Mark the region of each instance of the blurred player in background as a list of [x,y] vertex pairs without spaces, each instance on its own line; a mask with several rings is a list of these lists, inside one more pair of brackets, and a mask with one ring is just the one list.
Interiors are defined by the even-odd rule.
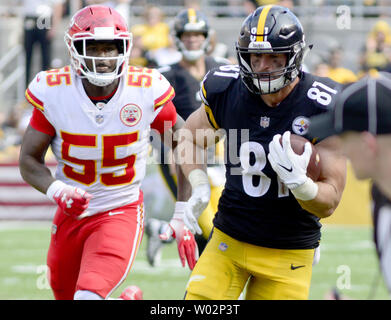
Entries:
[[[65,40],[71,59],[71,66],[38,73],[26,91],[26,98],[35,108],[29,125],[23,139],[20,157],[20,171],[26,181],[58,205],[58,209],[53,220],[51,240],[47,259],[50,283],[55,299],[107,299],[125,279],[133,263],[142,238],[144,225],[143,196],[139,186],[145,174],[150,127],[161,133],[165,130],[170,130],[176,121],[176,111],[172,102],[175,92],[169,83],[157,70],[129,67],[127,63],[132,45],[132,37],[122,17],[113,8],[97,5],[84,8],[75,14],[65,35]],[[196,256],[196,245],[193,235],[185,230],[179,214],[171,224],[177,238],[183,264],[186,254],[190,268],[194,267]],[[55,178],[51,174],[43,160],[50,145],[58,162]],[[121,298],[130,300],[135,293],[129,289],[122,293]]]
[[[177,47],[182,55],[182,59],[177,63],[159,68],[159,70],[166,78],[175,89],[176,95],[173,101],[179,115],[186,120],[191,113],[200,107],[201,101],[199,93],[200,83],[205,75],[210,69],[230,63],[227,59],[211,57],[207,55],[210,37],[210,27],[206,16],[202,11],[189,8],[178,13],[174,20],[172,34]],[[204,249],[212,227],[212,222],[215,212],[217,212],[217,204],[223,188],[224,180],[224,166],[216,164],[208,168],[209,177],[211,185],[211,199],[209,205],[198,219],[202,231],[202,235],[197,235],[196,239],[200,252]],[[151,218],[146,222],[146,234],[148,235],[147,256],[149,263],[153,266],[157,264],[161,255],[161,250],[163,243],[158,236],[166,226],[167,222]],[[175,175],[175,169],[171,164],[170,158],[171,154],[169,149],[163,145],[158,145],[159,149],[163,151],[160,167],[162,175],[174,198],[176,199],[177,191],[177,178]],[[181,201],[176,201],[176,207],[183,206],[185,203]]]
[[25,70],[25,74],[26,88],[31,80],[31,68],[33,60],[33,50],[36,43],[40,44],[41,62],[41,66],[42,70],[46,70],[50,68],[51,59],[52,43],[58,29],[58,27],[62,17],[64,0],[19,0],[23,6],[24,22],[24,38],[25,60],[26,65]]
[[374,238],[382,272],[389,291],[391,294],[391,172],[390,168],[391,150],[391,109],[388,102],[391,98],[391,74],[381,72],[377,78],[366,77],[358,82],[350,85],[343,90],[341,95],[338,99],[334,111],[311,118],[310,134],[313,138],[322,139],[335,135],[340,137],[338,141],[342,151],[351,161],[353,169],[358,179],[373,179],[374,185],[372,189],[374,229]]
[[[242,25],[236,47],[239,65],[212,69],[203,80],[201,91],[203,106],[189,116],[184,126],[195,138],[197,129],[226,131],[226,183],[218,207],[211,236],[192,273],[187,288],[186,299],[237,299],[247,282],[246,299],[308,299],[315,253],[320,241],[321,229],[320,219],[331,215],[339,203],[345,184],[346,160],[329,148],[327,140],[317,144],[321,165],[321,173],[317,182],[306,176],[307,167],[311,154],[310,143],[306,144],[304,153],[300,155],[293,153],[290,144],[290,132],[306,137],[310,116],[324,112],[332,106],[340,88],[339,84],[327,78],[320,78],[301,71],[302,61],[308,49],[304,41],[303,29],[297,17],[286,7],[269,5],[258,8],[246,18]],[[200,232],[197,219],[208,202],[210,189],[205,167],[195,163],[194,159],[187,159],[180,167],[192,186],[192,195],[183,209],[184,221],[191,231]],[[192,148],[194,154],[215,142],[216,134],[203,139],[183,140],[178,145],[181,149]],[[237,130],[237,134],[229,129],[248,129]],[[282,147],[279,141],[282,133]]]

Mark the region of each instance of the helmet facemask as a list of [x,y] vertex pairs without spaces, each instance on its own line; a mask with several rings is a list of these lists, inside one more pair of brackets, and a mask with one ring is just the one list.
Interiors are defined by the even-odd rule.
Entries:
[[205,38],[201,46],[198,50],[188,50],[185,45],[181,39],[182,34],[179,35],[175,37],[177,47],[179,51],[183,54],[184,58],[188,61],[195,61],[205,54],[206,54],[209,44],[209,36],[206,34],[204,34]]
[[[250,91],[256,94],[269,94],[277,92],[292,82],[298,75],[301,69],[303,54],[303,50],[305,46],[304,40],[289,47],[283,48],[271,48],[270,43],[264,42],[259,45],[261,47],[265,47],[263,49],[255,48],[242,48],[237,43],[236,47],[241,76],[245,84]],[[263,54],[271,53],[276,54],[285,54],[287,58],[286,66],[282,68],[274,70],[270,72],[254,72],[251,66],[250,57],[250,53]],[[249,43],[253,45],[257,43]]]
[[[96,86],[106,86],[112,83],[116,79],[122,76],[127,69],[128,61],[130,56],[130,52],[132,44],[132,34],[123,32],[125,33],[109,37],[98,37],[90,33],[78,33],[76,36],[72,37],[67,33],[65,35],[65,41],[71,56],[71,62],[74,69],[81,78],[85,78],[92,84]],[[118,56],[112,57],[100,57],[87,55],[87,41],[111,41],[115,42],[119,52]],[[96,65],[99,60],[116,60],[116,67],[112,72],[106,73],[100,73],[96,71]],[[92,71],[87,65],[86,60],[91,60],[92,66]]]

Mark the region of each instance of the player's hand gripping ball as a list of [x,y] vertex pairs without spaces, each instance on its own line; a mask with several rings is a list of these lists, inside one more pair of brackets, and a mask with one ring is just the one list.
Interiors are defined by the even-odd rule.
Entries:
[[[319,177],[320,173],[321,166],[320,157],[318,152],[315,146],[311,143],[312,153],[307,167],[307,171],[306,175],[314,181],[317,181]],[[291,146],[294,152],[299,155],[303,154],[306,142],[311,142],[302,136],[294,134],[291,134],[290,137]],[[282,139],[280,137],[280,143],[282,143]]]

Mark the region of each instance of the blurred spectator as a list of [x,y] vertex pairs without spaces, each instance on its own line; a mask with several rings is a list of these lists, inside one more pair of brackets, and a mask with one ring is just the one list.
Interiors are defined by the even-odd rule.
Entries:
[[154,63],[152,62],[147,60],[147,52],[144,48],[142,42],[142,35],[134,32],[133,33],[132,47],[130,55],[129,65],[141,67],[146,67],[151,65]]
[[321,62],[317,63],[315,66],[313,74],[320,77],[328,77],[329,73],[329,67],[327,63],[325,61],[321,60]]
[[322,66],[318,66],[318,72],[326,74],[320,76],[325,76],[331,78],[331,79],[340,83],[348,83],[357,81],[358,77],[354,73],[354,72],[349,69],[342,66],[342,61],[343,51],[340,45],[332,48],[328,51],[328,55],[326,59],[326,67]]
[[[0,163],[18,163],[21,144],[24,133],[30,121],[32,113],[32,106],[25,100],[23,100],[17,104],[7,112],[0,111]],[[44,161],[54,162],[56,161],[50,147]]]
[[209,32],[209,45],[207,51],[207,55],[218,59],[221,58],[227,59],[227,63],[232,64],[237,64],[236,56],[232,56],[227,45],[224,43],[217,40],[217,35],[215,30],[211,28]]
[[192,8],[196,10],[200,10],[201,8],[200,0],[185,0],[184,3],[184,7],[187,8]]
[[50,68],[51,56],[51,43],[56,34],[58,25],[61,20],[62,16],[64,0],[19,0],[23,7],[24,23],[24,44],[26,63],[25,82],[27,87],[31,79],[31,68],[33,48],[35,43],[39,43],[41,50],[41,70],[46,70]]
[[373,69],[380,71],[390,71],[391,41],[391,29],[387,22],[383,20],[379,20],[372,29],[368,36],[360,61],[362,72],[366,73],[368,70]]
[[349,69],[342,66],[342,60],[343,52],[342,48],[338,46],[330,50],[329,55],[328,63],[329,67],[329,72],[328,77],[334,80],[335,81],[342,83],[348,83],[357,81],[357,77],[353,71]]
[[257,7],[271,4],[276,5],[278,5],[286,7],[290,9],[293,9],[295,2],[294,0],[245,0],[244,3],[243,2],[246,14],[247,15],[254,11]]
[[131,12],[130,9],[130,5],[132,2],[132,0],[101,0],[79,0],[79,7],[80,9],[86,6],[95,4],[98,5],[104,5],[113,8],[121,14],[125,20],[129,27],[130,23]]
[[132,25],[131,30],[132,34],[136,37],[140,37],[142,48],[147,56],[147,60],[155,62],[155,65],[171,64],[171,59],[175,58],[175,62],[181,57],[179,56],[175,57],[176,50],[174,49],[170,34],[170,29],[168,24],[164,20],[164,14],[160,7],[153,5],[148,5],[143,16],[145,22],[141,24]]
[[29,104],[23,100],[20,104],[18,104],[11,109],[10,109],[8,113],[4,112],[0,112],[0,162],[13,162],[18,160],[19,150],[23,134],[26,128],[32,111]]

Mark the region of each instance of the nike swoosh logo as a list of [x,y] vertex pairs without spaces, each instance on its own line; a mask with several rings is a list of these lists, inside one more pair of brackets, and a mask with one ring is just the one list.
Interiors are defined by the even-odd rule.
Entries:
[[291,264],[291,270],[294,270],[300,268],[305,267],[305,265],[293,266],[295,265]]
[[289,172],[292,172],[293,168],[291,167],[292,168],[288,168],[280,164],[277,164],[284,169]]
[[111,216],[124,213],[124,211],[111,212],[111,211],[107,214],[110,216]]

